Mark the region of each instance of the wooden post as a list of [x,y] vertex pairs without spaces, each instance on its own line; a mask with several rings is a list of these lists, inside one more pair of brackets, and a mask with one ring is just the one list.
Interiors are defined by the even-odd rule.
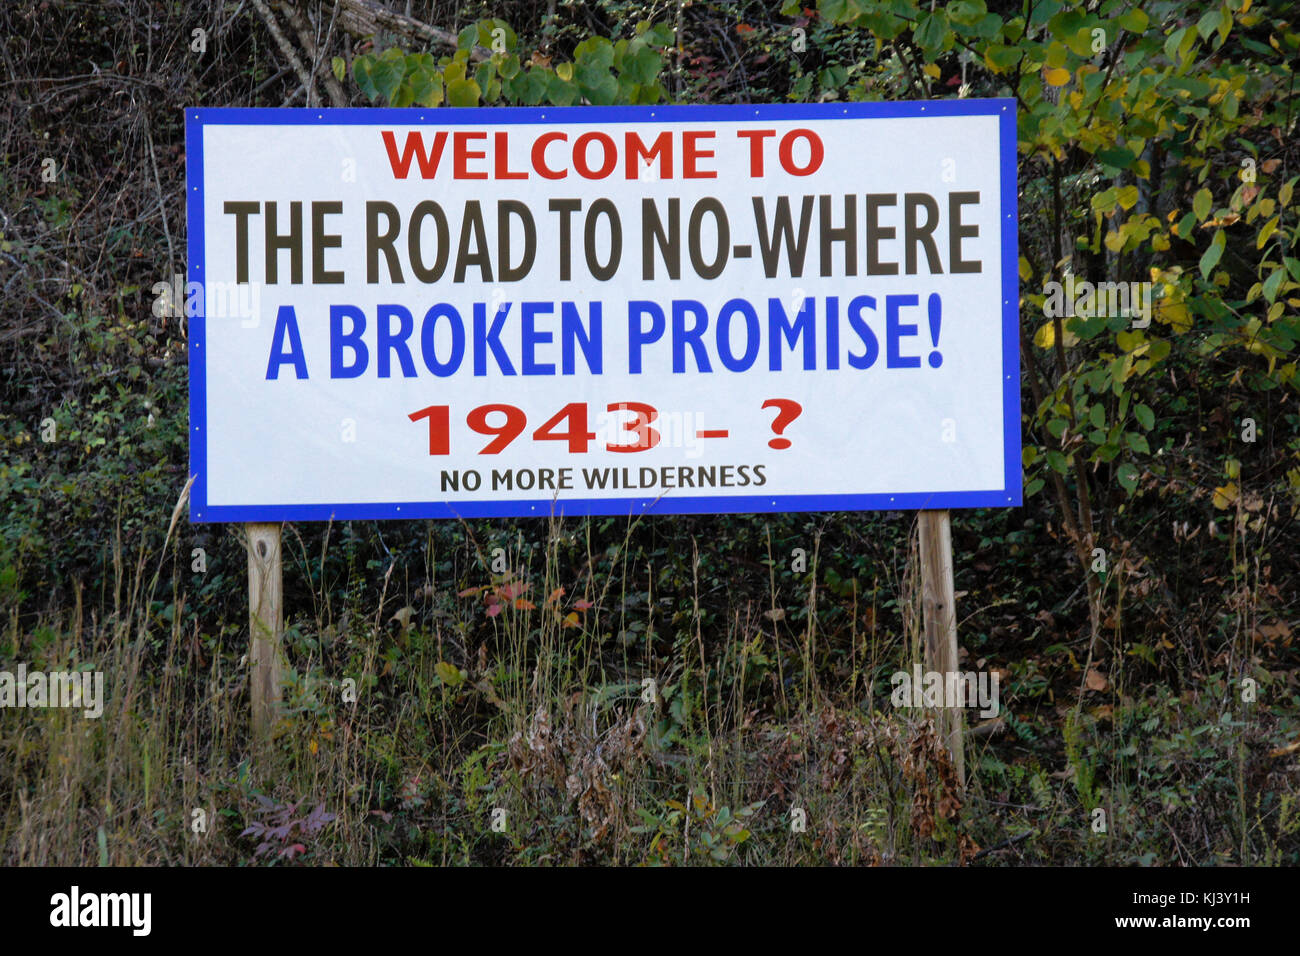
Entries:
[[281,542],[280,525],[275,523],[247,523],[245,527],[247,539],[249,584],[250,654],[250,691],[253,735],[258,744],[269,742],[278,704],[282,700],[280,642],[283,628]]
[[[959,671],[951,533],[949,512],[945,510],[930,511],[922,510],[919,514],[919,536],[925,646],[925,670],[944,675],[945,680]],[[936,717],[936,728],[945,740],[953,759],[958,781],[964,786],[963,712],[959,707],[941,707]]]

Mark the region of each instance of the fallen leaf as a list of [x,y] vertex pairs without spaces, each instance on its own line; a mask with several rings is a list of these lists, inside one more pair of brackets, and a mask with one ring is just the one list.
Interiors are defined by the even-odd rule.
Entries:
[[1095,668],[1090,668],[1086,676],[1086,686],[1091,690],[1098,692],[1103,692],[1107,690],[1109,686],[1109,682],[1105,676]]
[[1227,485],[1215,488],[1213,499],[1213,505],[1216,509],[1223,510],[1227,509],[1235,503],[1238,497],[1239,490],[1237,484],[1230,481]]
[[1276,749],[1270,752],[1269,757],[1274,758],[1283,756],[1300,751],[1300,738],[1290,744]]

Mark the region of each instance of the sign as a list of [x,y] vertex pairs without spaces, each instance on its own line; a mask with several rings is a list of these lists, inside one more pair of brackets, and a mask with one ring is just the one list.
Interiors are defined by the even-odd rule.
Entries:
[[483,109],[187,109],[189,283],[161,290],[190,316],[192,520],[223,521],[949,508],[1021,504],[1015,122],[1013,100],[751,106]]

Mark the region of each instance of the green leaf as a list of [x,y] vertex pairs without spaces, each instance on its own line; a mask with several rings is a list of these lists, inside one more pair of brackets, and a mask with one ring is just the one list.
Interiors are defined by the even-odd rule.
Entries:
[[1013,68],[1019,61],[1023,53],[1017,46],[995,44],[988,47],[984,52],[986,62],[996,71],[1004,71]]
[[619,89],[617,79],[607,74],[594,83],[581,83],[581,91],[593,105],[611,105],[616,101]]
[[973,26],[981,21],[988,12],[986,3],[982,0],[953,0],[947,7],[947,14],[950,21],[967,26]]
[[1221,11],[1217,9],[1212,9],[1204,14],[1197,23],[1197,31],[1203,40],[1208,40],[1212,34],[1218,30],[1223,20],[1223,15]]
[[549,86],[549,77],[554,75],[542,67],[535,67],[519,74],[511,83],[512,94],[517,101],[525,105],[534,106],[540,104],[546,96]]
[[1172,60],[1176,60],[1178,49],[1184,37],[1187,32],[1187,28],[1183,27],[1176,30],[1167,38],[1163,48],[1166,57]]
[[554,74],[550,74],[547,90],[547,97],[554,105],[563,106],[571,105],[577,100],[579,93],[577,85],[571,82],[566,82]]
[[1135,452],[1145,454],[1149,454],[1150,450],[1148,442],[1145,436],[1135,432],[1127,432],[1124,437],[1130,448]]
[[1212,196],[1208,188],[1202,188],[1196,193],[1193,203],[1193,210],[1198,220],[1203,221],[1208,217],[1212,207]]
[[440,661],[435,664],[435,673],[439,677],[443,684],[449,687],[455,687],[464,682],[466,676],[456,666],[444,661]]
[[1149,24],[1149,18],[1143,10],[1136,8],[1127,11],[1119,17],[1118,22],[1123,29],[1131,33],[1140,34],[1144,32]]
[[849,4],[847,0],[821,0],[818,11],[821,17],[831,24],[838,24],[847,17]]
[[473,80],[457,79],[448,83],[446,94],[449,105],[456,107],[474,107],[478,105],[481,91],[477,83]]
[[399,87],[395,93],[390,99],[390,106],[401,108],[408,106],[414,101],[415,96],[410,82],[403,82]]
[[336,56],[332,58],[331,64],[334,77],[340,82],[344,81],[346,74],[346,65],[345,60],[341,57]]
[[1268,302],[1272,303],[1276,300],[1282,280],[1285,274],[1285,270],[1281,267],[1277,267],[1264,282],[1262,286],[1262,291]]
[[1093,56],[1093,40],[1091,28],[1081,27],[1064,40],[1069,49],[1078,56],[1086,59]]
[[1221,228],[1216,234],[1209,247],[1201,258],[1199,266],[1202,277],[1208,280],[1210,273],[1219,262],[1226,244],[1226,234]]
[[371,76],[372,57],[367,55],[356,58],[353,62],[353,75],[358,87],[367,98],[373,102],[379,95]]
[[391,103],[404,78],[404,62],[396,62],[391,59],[382,57],[373,64],[370,75],[371,80],[378,94],[386,98]]
[[1131,495],[1135,491],[1139,475],[1138,469],[1132,464],[1127,462],[1120,465],[1117,471],[1117,478],[1118,482],[1122,488]]
[[913,32],[913,39],[931,58],[942,51],[945,39],[949,31],[946,17],[942,11],[937,10],[924,16]]
[[624,61],[623,73],[639,84],[646,85],[654,82],[662,69],[662,58],[653,49],[643,46]]
[[436,75],[430,75],[422,71],[413,74],[409,81],[412,93],[413,102],[423,106],[432,107],[438,106],[443,101],[443,89],[441,81]]
[[[1137,157],[1132,151],[1125,147],[1119,146],[1113,146],[1098,150],[1095,154],[1096,158],[1107,165],[1122,169],[1127,169],[1136,161]],[[1122,194],[1124,190],[1131,189],[1136,192],[1136,186],[1129,185],[1118,192]]]
[[1134,409],[1134,416],[1138,423],[1145,429],[1149,431],[1153,428],[1155,423],[1154,414],[1151,408],[1144,404],[1138,404]]

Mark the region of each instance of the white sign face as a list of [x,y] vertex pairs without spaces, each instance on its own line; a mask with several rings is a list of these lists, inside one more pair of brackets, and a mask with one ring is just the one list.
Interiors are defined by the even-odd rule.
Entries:
[[1021,494],[1014,102],[999,100],[765,106],[487,109],[187,110],[190,285],[173,291],[190,316],[192,520],[205,521],[942,508],[1019,505]]

